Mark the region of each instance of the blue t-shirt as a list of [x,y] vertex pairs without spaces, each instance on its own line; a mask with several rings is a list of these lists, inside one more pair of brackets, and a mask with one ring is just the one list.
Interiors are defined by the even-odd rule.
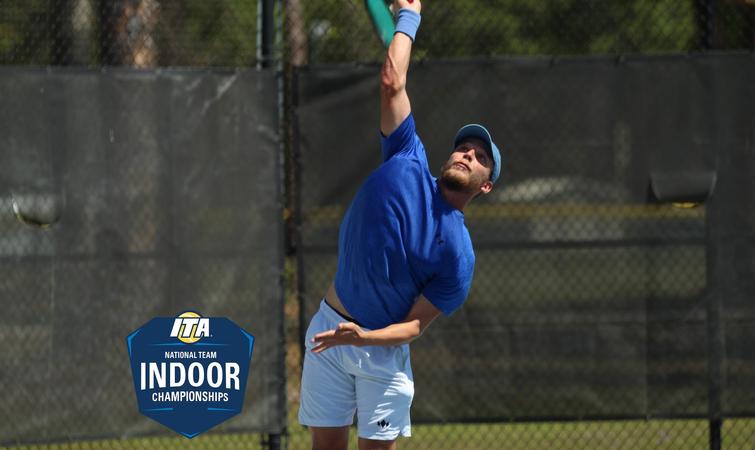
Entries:
[[353,200],[342,221],[339,232],[339,254],[335,285],[336,291],[343,305],[351,316],[367,328],[378,329],[404,320],[420,292],[444,314],[449,315],[462,305],[468,293],[472,280],[475,258],[470,237],[464,222],[464,214],[448,203],[442,195],[437,181],[430,173],[424,147],[416,133],[414,120],[411,113],[396,130],[382,140],[384,163],[370,175]]

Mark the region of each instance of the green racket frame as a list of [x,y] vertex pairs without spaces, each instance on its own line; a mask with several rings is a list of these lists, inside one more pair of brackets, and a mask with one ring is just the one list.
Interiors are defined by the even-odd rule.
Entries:
[[395,25],[393,15],[389,8],[390,3],[393,3],[389,0],[365,0],[365,5],[379,39],[385,47],[389,46],[395,32]]

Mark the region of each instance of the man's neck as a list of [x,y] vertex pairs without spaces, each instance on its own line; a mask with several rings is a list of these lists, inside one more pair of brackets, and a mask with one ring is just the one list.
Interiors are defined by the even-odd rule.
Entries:
[[470,201],[474,198],[474,194],[463,192],[455,191],[450,189],[441,182],[439,183],[441,194],[448,203],[455,208],[463,212],[464,209]]

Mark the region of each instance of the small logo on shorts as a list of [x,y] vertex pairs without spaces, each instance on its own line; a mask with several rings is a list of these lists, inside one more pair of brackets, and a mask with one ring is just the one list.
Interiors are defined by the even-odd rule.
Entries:
[[387,428],[390,424],[389,422],[384,419],[378,422],[377,421],[377,425],[384,429],[385,428]]

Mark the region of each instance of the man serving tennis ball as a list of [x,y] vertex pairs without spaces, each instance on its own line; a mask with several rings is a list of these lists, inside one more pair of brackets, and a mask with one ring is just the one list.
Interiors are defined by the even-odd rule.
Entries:
[[396,0],[393,7],[398,10],[396,30],[381,71],[381,123],[383,162],[368,178],[355,197],[340,226],[338,264],[335,279],[308,327],[301,390],[300,423],[310,427],[314,449],[345,449],[348,445],[348,429],[357,413],[359,449],[394,449],[399,435],[410,436],[410,407],[414,391],[408,343],[420,336],[426,327],[442,313],[449,315],[463,304],[471,284],[475,258],[469,234],[464,223],[463,209],[476,195],[489,193],[500,173],[500,153],[484,126],[473,124],[464,126],[457,132],[453,150],[438,179],[431,176],[424,147],[416,133],[409,99],[405,88],[412,44],[420,22],[421,0]]

